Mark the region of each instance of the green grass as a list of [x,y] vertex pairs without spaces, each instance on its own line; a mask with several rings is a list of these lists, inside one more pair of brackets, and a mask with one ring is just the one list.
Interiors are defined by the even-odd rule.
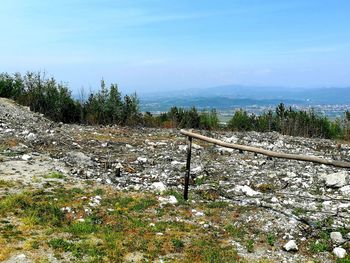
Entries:
[[84,222],[75,222],[68,226],[67,231],[68,232],[74,235],[78,236],[85,235],[93,233],[97,231],[97,225],[90,221],[91,220],[87,220]]
[[6,188],[13,187],[15,184],[13,182],[5,180],[1,180],[0,178],[0,188]]
[[185,245],[183,241],[179,239],[173,239],[172,242],[173,245],[175,250],[178,252],[182,251]]
[[267,242],[270,246],[274,246],[275,242],[276,242],[276,238],[275,234],[271,233],[268,233],[267,237],[266,240],[267,238]]
[[327,242],[323,240],[318,240],[316,241],[311,243],[310,246],[310,251],[314,253],[318,253],[327,251],[329,248],[329,246]]
[[[207,204],[200,204],[168,206],[160,206],[156,196],[152,194],[118,192],[110,189],[90,187],[86,190],[70,184],[68,189],[63,184],[55,185],[49,190],[37,190],[14,194],[0,198],[0,215],[3,219],[0,223],[0,246],[5,246],[2,253],[0,250],[0,258],[9,256],[11,251],[19,251],[23,249],[36,254],[38,249],[51,249],[57,259],[78,262],[123,262],[124,256],[128,253],[136,251],[143,253],[147,262],[152,262],[163,256],[177,253],[179,257],[178,262],[236,262],[239,258],[235,250],[216,235],[203,230],[202,226],[188,222],[192,208],[203,209]],[[100,206],[94,207],[88,213],[84,210],[89,206],[90,198],[96,196],[97,193],[103,198]],[[240,230],[231,226],[226,229],[236,236],[240,236]],[[226,206],[222,203],[218,202],[211,206],[220,210]],[[65,207],[71,207],[68,211],[61,209]],[[26,247],[20,243],[26,240]],[[175,191],[167,193],[177,195]],[[12,224],[13,218],[18,224]],[[84,217],[84,221],[76,220]],[[186,220],[178,221],[178,217]]]
[[151,207],[152,206],[156,205],[158,202],[156,200],[152,199],[140,199],[136,201],[135,204],[130,207],[130,210],[138,212],[141,212]]
[[302,208],[298,208],[300,207],[296,208],[291,212],[295,215],[298,216],[299,216],[303,215],[307,213],[307,210],[306,210]]
[[185,255],[186,260],[183,262],[210,262],[214,263],[219,262],[239,262],[240,258],[238,256],[236,250],[232,246],[228,247],[224,247],[215,242],[210,238],[205,240],[201,239],[196,242],[184,252],[188,252]]
[[225,230],[230,234],[230,236],[236,239],[243,239],[245,235],[245,232],[243,228],[241,227],[234,226],[233,224],[229,224],[225,226]]
[[350,263],[350,255],[347,255],[345,258],[341,259],[337,259],[337,261],[335,262],[340,263]]
[[44,177],[44,178],[53,179],[64,179],[67,177],[61,173],[59,172],[55,171],[53,172],[52,172],[49,174],[45,176]]
[[207,206],[209,208],[224,208],[228,207],[228,203],[223,201],[215,201],[207,203],[206,207]]
[[254,251],[254,240],[250,239],[248,240],[247,240],[246,244],[246,248],[249,253],[253,253]]

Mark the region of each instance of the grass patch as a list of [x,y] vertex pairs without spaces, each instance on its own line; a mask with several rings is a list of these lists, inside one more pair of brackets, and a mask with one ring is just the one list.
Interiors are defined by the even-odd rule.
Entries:
[[310,251],[313,253],[318,253],[327,251],[329,248],[328,242],[327,242],[323,240],[318,240],[316,241],[311,243],[310,246]]
[[136,201],[135,204],[130,207],[130,210],[137,212],[141,212],[151,207],[152,206],[156,205],[158,202],[156,200],[152,199],[145,199],[143,198]]
[[233,225],[234,224],[229,224],[225,226],[225,230],[230,234],[230,236],[236,239],[243,239],[245,235],[245,232],[242,227],[238,227]]
[[[83,189],[73,182],[68,185],[63,182],[59,185],[54,184],[49,190],[26,191],[19,194],[13,194],[0,198],[0,217],[4,218],[0,223],[0,240],[4,239],[5,245],[0,244],[2,255],[8,243],[11,247],[22,248],[30,253],[38,254],[38,248],[51,249],[58,260],[66,260],[72,262],[123,262],[124,256],[129,253],[136,252],[142,253],[146,261],[154,262],[161,256],[166,256],[177,253],[179,262],[237,262],[238,258],[236,251],[231,246],[227,246],[227,236],[223,238],[216,235],[223,230],[203,230],[203,226],[187,221],[191,218],[191,209],[205,209],[207,204],[198,203],[170,206],[160,206],[155,194],[121,192],[109,187],[96,187],[92,185]],[[227,228],[229,235],[239,237],[243,236],[243,230],[230,224]],[[210,209],[214,212],[226,207],[226,202],[211,202]],[[102,199],[100,204],[93,206],[89,203],[95,195],[100,195]],[[169,191],[165,194],[174,195],[181,203],[182,194],[175,191]],[[227,218],[221,218],[219,214],[216,218],[218,224],[225,222]]]
[[249,253],[253,253],[254,251],[254,240],[250,239],[248,240],[247,240],[246,244],[246,248]]
[[219,208],[224,208],[228,207],[228,203],[223,201],[212,201],[214,202],[209,202],[206,206],[209,208],[214,208],[212,209]]
[[268,233],[268,234],[266,238],[267,242],[270,246],[274,246],[275,242],[276,242],[276,238],[275,234],[271,233]]
[[53,172],[52,172],[49,174],[45,176],[44,177],[44,178],[53,179],[64,179],[67,177],[61,173],[59,172],[55,171]]
[[302,208],[298,207],[296,208],[291,212],[295,215],[298,216],[305,215],[307,212],[308,211]]
[[206,238],[196,242],[185,251],[185,258],[184,262],[232,262],[232,263],[236,262],[240,262],[240,259],[238,255],[236,250],[232,247],[226,247],[222,246],[210,238]]
[[184,246],[185,246],[183,241],[179,239],[174,239],[173,238],[172,243],[174,247],[175,251],[179,252],[183,250]]
[[7,188],[15,186],[15,184],[13,182],[5,180],[0,179],[0,188]]
[[87,220],[83,222],[75,222],[68,226],[67,231],[68,232],[74,235],[78,236],[85,235],[93,233],[97,231],[97,227],[96,224],[95,224],[89,220]]

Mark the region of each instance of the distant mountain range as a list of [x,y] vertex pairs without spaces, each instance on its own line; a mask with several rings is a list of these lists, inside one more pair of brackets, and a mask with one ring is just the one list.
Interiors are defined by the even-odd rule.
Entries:
[[322,105],[326,104],[331,105],[342,104],[346,104],[350,105],[350,87],[344,88],[294,88],[272,87],[257,87],[237,85],[230,85],[201,89],[193,89],[142,94],[141,97],[141,107],[143,111],[167,111],[171,106],[188,107],[195,106],[200,109],[205,108],[215,108],[219,110],[224,110],[255,105],[258,106],[274,106],[282,102],[286,104],[299,105]]

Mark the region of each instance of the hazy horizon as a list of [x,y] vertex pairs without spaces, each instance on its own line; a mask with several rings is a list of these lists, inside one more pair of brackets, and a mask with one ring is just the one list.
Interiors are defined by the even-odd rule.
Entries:
[[348,31],[350,2],[344,0],[334,1],[279,1],[275,0],[259,1],[201,1],[189,1],[181,0],[174,2],[155,0],[144,1],[140,0],[131,1],[85,0],[51,2],[28,0],[15,0],[2,3],[1,8],[0,27],[3,33],[4,40],[0,42],[0,72],[19,72],[44,70],[59,81],[66,82],[75,94],[82,86],[86,90],[98,88],[101,78],[105,79],[106,83],[117,83],[122,91],[143,93],[149,92],[207,88],[228,85],[237,85],[271,87],[350,87],[350,31]]

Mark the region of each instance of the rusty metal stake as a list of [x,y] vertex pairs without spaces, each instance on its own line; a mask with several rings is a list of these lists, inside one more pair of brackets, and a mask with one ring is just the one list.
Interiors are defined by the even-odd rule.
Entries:
[[190,172],[191,152],[192,142],[192,137],[189,136],[188,139],[187,156],[186,170],[185,179],[184,196],[184,200],[188,200],[188,190],[189,186]]

